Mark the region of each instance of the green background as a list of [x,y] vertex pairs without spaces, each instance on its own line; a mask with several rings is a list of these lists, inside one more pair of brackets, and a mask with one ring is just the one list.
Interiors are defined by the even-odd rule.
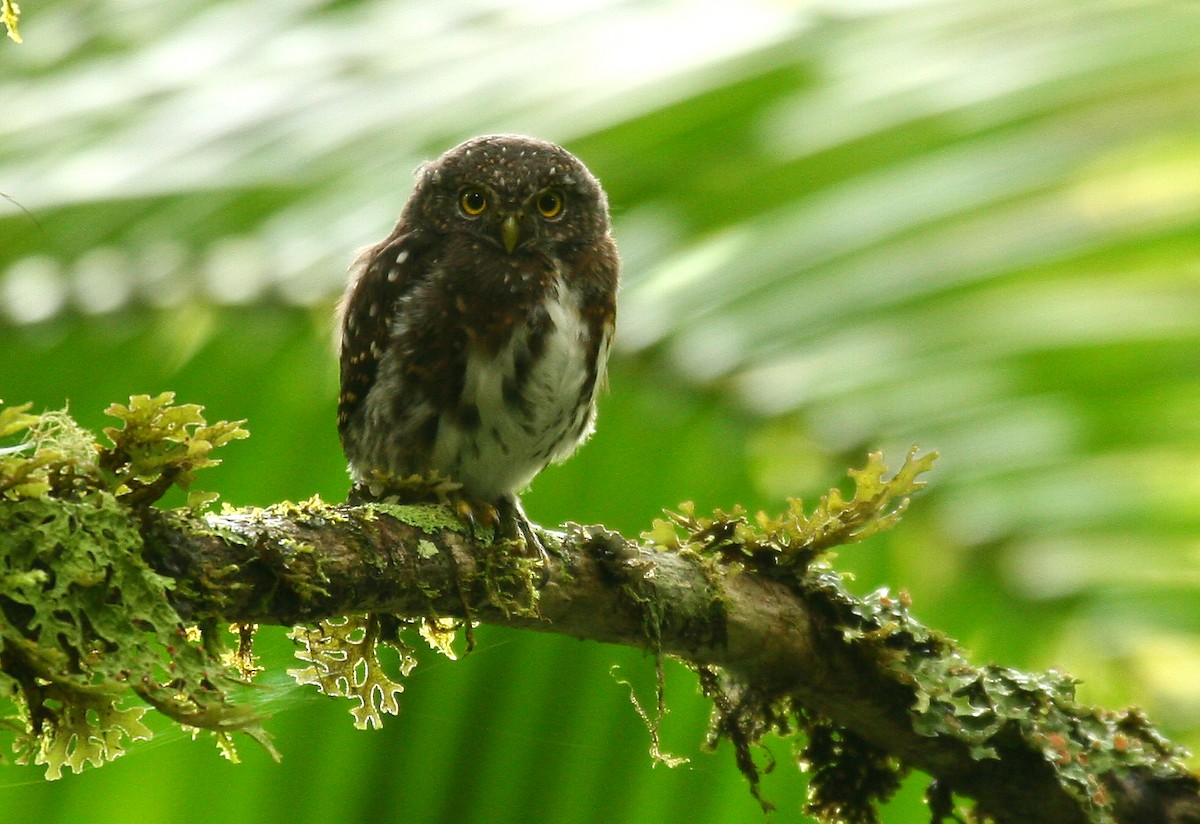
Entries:
[[[878,447],[897,465],[911,443],[944,456],[898,530],[838,555],[856,590],[907,589],[920,619],[957,637],[979,662],[1065,670],[1082,679],[1081,697],[1113,708],[1135,702],[1180,743],[1200,741],[1200,235],[1200,7],[1191,2],[935,2],[589,3],[129,2],[24,3],[23,45],[0,42],[0,190],[28,210],[0,200],[0,398],[70,411],[96,429],[109,402],[170,389],[214,418],[247,418],[251,435],[200,481],[235,506],[346,493],[347,481],[333,423],[337,388],[330,319],[355,250],[386,235],[409,191],[415,165],[474,133],[515,130],[562,142],[584,159],[608,189],[625,268],[617,347],[595,437],[570,462],[542,473],[523,500],[535,521],[603,522],[632,536],[677,502],[781,510],[786,495],[817,496]],[[209,743],[168,729],[113,764],[46,784],[37,768],[0,766],[0,821],[125,821],[718,822],[763,820],[725,748],[702,754],[707,709],[688,670],[669,662],[664,748],[692,760],[682,768],[651,767],[647,734],[616,677],[633,681],[643,702],[653,701],[653,661],[634,650],[482,627],[476,652],[455,664],[428,652],[406,683],[401,714],[378,731],[354,731],[347,707],[291,685],[283,629],[259,635],[268,670],[257,696],[284,760],[278,765],[247,741],[240,766],[224,762]],[[763,782],[777,822],[805,821],[790,741],[767,742],[779,766]],[[928,821],[916,775],[883,814],[887,824]]]

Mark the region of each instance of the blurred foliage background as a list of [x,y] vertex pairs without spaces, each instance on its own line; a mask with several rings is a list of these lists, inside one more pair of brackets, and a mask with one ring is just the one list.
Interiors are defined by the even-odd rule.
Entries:
[[[0,398],[71,411],[95,428],[107,403],[171,388],[214,418],[248,418],[251,433],[202,484],[236,506],[344,493],[348,485],[333,426],[336,383],[330,317],[354,251],[390,230],[420,161],[475,133],[516,130],[563,142],[607,185],[625,265],[618,349],[595,438],[570,462],[542,474],[524,500],[535,520],[601,522],[632,535],[675,503],[779,509],[786,495],[816,496],[876,447],[898,460],[912,442],[944,454],[930,484],[899,529],[837,558],[864,593],[884,584],[911,592],[917,616],[959,638],[978,660],[1074,673],[1086,701],[1141,705],[1179,742],[1200,744],[1200,45],[1200,4],[1127,0],[836,0],[500,2],[28,0],[21,23],[25,44],[0,43],[0,190],[21,205],[0,200]],[[481,628],[478,650],[456,665],[428,654],[409,680],[401,715],[378,732],[355,732],[346,707],[290,686],[282,630],[260,636],[268,667],[260,699],[284,759],[278,766],[248,743],[235,767],[208,746],[168,732],[111,765],[49,785],[34,768],[0,768],[0,817],[14,821],[212,820],[277,821],[550,822],[761,821],[728,752],[700,753],[707,710],[688,671],[669,665],[665,748],[692,763],[651,769],[647,735],[610,667],[652,701],[652,661],[629,649]],[[764,793],[780,807],[774,822],[802,821],[803,788],[786,741]],[[916,775],[884,813],[888,824],[928,821]]]

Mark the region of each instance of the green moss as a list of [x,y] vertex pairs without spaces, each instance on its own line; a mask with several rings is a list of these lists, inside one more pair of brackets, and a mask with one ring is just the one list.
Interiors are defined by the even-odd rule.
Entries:
[[[44,765],[49,778],[118,758],[130,742],[150,737],[142,718],[150,707],[187,728],[209,730],[226,756],[236,760],[231,733],[243,732],[275,753],[254,712],[235,701],[239,687],[257,671],[250,648],[253,627],[239,627],[235,652],[215,626],[188,627],[170,605],[179,585],[148,567],[142,529],[165,520],[180,530],[210,530],[241,544],[276,519],[314,528],[349,520],[345,510],[316,499],[246,512],[252,527],[234,531],[215,517],[199,527],[193,510],[149,510],[169,486],[190,487],[196,472],[217,462],[212,451],[246,434],[237,423],[208,424],[195,405],[175,405],[170,393],[109,407],[122,425],[105,429],[110,444],[100,444],[62,412],[30,415],[27,406],[0,409],[0,694],[14,709],[0,724],[20,762]],[[1056,673],[1028,674],[1001,667],[970,665],[949,639],[912,618],[906,598],[880,590],[862,599],[851,595],[821,554],[894,526],[934,457],[912,452],[892,477],[877,453],[851,475],[856,491],[848,499],[834,489],[808,514],[796,499],[782,515],[749,517],[740,509],[701,518],[689,504],[659,520],[644,537],[650,548],[692,557],[710,583],[667,600],[623,537],[598,527],[572,527],[571,537],[607,569],[643,625],[647,648],[658,652],[666,631],[701,645],[721,643],[724,623],[723,584],[728,576],[752,572],[780,581],[802,598],[849,652],[911,692],[910,719],[915,733],[960,740],[972,759],[994,758],[1015,747],[1041,755],[1067,792],[1099,823],[1113,820],[1109,784],[1113,774],[1171,780],[1188,775],[1179,752],[1137,712],[1110,713],[1077,704],[1072,680]],[[401,633],[413,627],[432,648],[453,659],[456,632],[465,626],[471,648],[469,593],[510,614],[537,616],[542,563],[518,541],[497,540],[482,546],[472,575],[453,581],[469,620],[444,620],[431,606],[447,593],[430,591],[427,616],[355,615],[293,630],[303,665],[290,673],[329,695],[351,698],[356,726],[377,727],[399,708],[400,678],[417,662]],[[766,733],[806,737],[799,759],[811,773],[810,812],[827,821],[875,822],[874,803],[893,793],[905,769],[883,753],[786,694],[764,694],[720,671],[701,668],[701,686],[715,704],[710,741],[729,740],[757,798],[759,771],[754,747]],[[297,538],[273,543],[272,567],[302,599],[324,594],[317,551]],[[362,504],[364,519],[387,515],[427,533],[472,531],[442,502]],[[186,585],[208,600],[230,591],[232,569],[211,571]],[[660,676],[656,715],[642,709],[658,759],[658,722],[665,710]],[[399,676],[389,675],[378,654],[388,646],[399,656]],[[447,490],[436,480],[410,482],[443,497]],[[423,558],[439,555],[438,544],[426,539],[418,548]],[[938,787],[939,811],[955,788]]]
[[538,616],[539,589],[543,568],[541,558],[524,555],[526,548],[521,541],[495,541],[482,546],[479,558],[479,571],[474,580],[464,580],[459,583],[462,591],[469,591],[481,585],[490,604],[498,608],[508,615]]
[[312,545],[295,539],[287,538],[273,543],[279,554],[273,559],[269,559],[280,582],[304,602],[328,595],[328,590],[321,584],[328,582],[328,578],[322,569],[321,556]]
[[[925,486],[918,476],[931,469],[936,453],[921,455],[913,447],[899,470],[890,476],[880,453],[870,453],[863,469],[849,470],[855,493],[847,499],[837,488],[822,497],[809,513],[800,499],[789,499],[787,511],[776,517],[760,513],[752,519],[740,507],[700,517],[690,503],[654,522],[642,538],[649,547],[692,557],[711,585],[707,609],[696,613],[699,625],[722,627],[725,605],[721,598],[723,578],[749,571],[781,581],[804,596],[823,574],[834,575],[817,559],[834,547],[854,543],[895,526],[908,504],[910,496]],[[701,687],[715,705],[709,743],[727,740],[733,744],[737,763],[765,810],[772,806],[759,795],[759,769],[752,748],[769,732],[787,736],[806,732],[808,743],[800,757],[810,770],[810,813],[825,821],[874,822],[874,803],[894,793],[902,768],[846,730],[813,715],[786,695],[758,695],[751,685],[743,684],[716,670],[700,668]],[[648,639],[654,644],[662,621],[682,621],[680,605],[659,603],[653,587],[640,587],[626,585],[628,600],[642,608]]]
[[850,731],[821,718],[801,715],[802,729],[806,742],[799,753],[799,763],[809,774],[809,798],[804,811],[822,821],[845,821],[875,824],[879,821],[876,805],[892,797],[898,789],[907,770],[886,752],[870,744]]
[[454,515],[453,511],[446,505],[425,503],[400,503],[370,502],[362,505],[363,510],[381,513],[428,533],[433,533],[446,528],[464,535],[469,533],[469,526]]

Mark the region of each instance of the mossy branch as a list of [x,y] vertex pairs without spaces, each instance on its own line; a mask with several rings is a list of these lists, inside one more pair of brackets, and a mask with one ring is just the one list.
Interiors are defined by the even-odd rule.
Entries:
[[[398,648],[405,673],[414,661],[403,635],[410,626],[435,648],[452,655],[453,632],[479,621],[639,647],[689,663],[715,707],[710,738],[730,740],[757,796],[756,744],[765,733],[802,734],[801,763],[810,773],[810,812],[826,821],[875,822],[875,801],[887,798],[910,768],[933,776],[929,797],[935,820],[966,817],[1001,822],[1200,822],[1200,786],[1176,750],[1137,711],[1111,712],[1077,704],[1070,678],[970,664],[951,640],[915,621],[904,598],[881,590],[864,599],[851,596],[821,553],[894,524],[933,458],[914,453],[890,476],[877,454],[852,475],[857,491],[848,500],[834,491],[808,513],[797,500],[777,519],[735,511],[704,518],[684,507],[633,540],[599,527],[570,526],[546,539],[555,550],[544,587],[538,562],[502,542],[472,537],[445,507],[432,503],[293,504],[211,513],[156,508],[149,498],[213,461],[208,452],[242,432],[235,424],[206,425],[198,411],[162,396],[111,408],[125,427],[108,431],[110,446],[94,445],[64,415],[32,416],[23,408],[0,410],[0,438],[28,436],[29,448],[0,446],[0,689],[17,705],[17,760],[46,764],[50,774],[112,759],[128,741],[149,735],[124,696],[130,692],[185,725],[211,731],[231,758],[233,732],[244,732],[269,747],[265,731],[235,700],[237,685],[257,670],[248,646],[254,624],[304,625],[292,634],[302,645],[297,680],[354,700],[357,726],[376,726],[398,707],[399,681],[383,673],[374,652],[381,643]],[[222,628],[232,622],[238,631],[237,651],[227,651]],[[975,801],[969,812],[956,812],[956,797]]]

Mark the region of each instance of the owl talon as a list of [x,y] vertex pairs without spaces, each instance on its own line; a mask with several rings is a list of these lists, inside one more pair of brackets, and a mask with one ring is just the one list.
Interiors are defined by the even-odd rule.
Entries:
[[493,531],[500,523],[500,515],[497,507],[489,503],[463,495],[458,495],[450,502],[460,520],[467,524],[470,536],[475,540],[479,540],[479,530],[481,526]]
[[524,546],[527,555],[536,552],[541,562],[538,589],[543,589],[550,580],[550,557],[549,552],[542,538],[535,529],[535,526],[525,513],[516,496],[503,498],[498,502],[497,511],[499,517],[501,534],[508,539],[521,542]]
[[540,559],[540,567],[538,589],[544,588],[550,580],[550,556],[547,548],[539,535],[532,528],[532,523],[526,520],[521,525],[522,536],[527,551],[532,546],[536,551]]
[[449,506],[466,526],[471,539],[476,541],[485,538],[480,533],[485,530],[491,533],[490,539],[518,542],[524,546],[526,556],[536,552],[541,561],[539,589],[548,584],[550,555],[544,542],[515,496],[505,497],[493,504],[465,493],[458,484],[435,472],[424,475],[413,475],[406,478],[399,478],[376,473],[370,480],[354,484],[348,496],[349,503],[362,503],[390,498],[407,503],[434,502]]

